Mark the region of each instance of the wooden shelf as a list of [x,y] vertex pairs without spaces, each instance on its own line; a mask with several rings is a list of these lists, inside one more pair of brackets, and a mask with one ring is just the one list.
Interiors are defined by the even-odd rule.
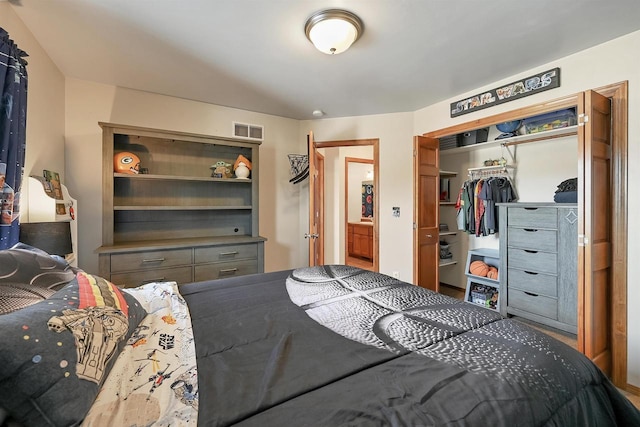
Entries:
[[253,181],[250,179],[226,178],[198,177],[194,176],[176,176],[168,175],[146,174],[134,174],[114,173],[114,178],[119,178],[135,180],[161,180],[184,181],[196,181],[234,183],[240,183],[249,184]]
[[442,260],[442,258],[439,262],[439,267],[442,267],[457,264],[457,261],[448,259],[446,260]]
[[486,148],[503,145],[508,146],[521,144],[531,142],[577,135],[578,125],[555,129],[547,131],[530,134],[520,135],[513,137],[465,146],[453,148],[445,150],[440,150],[440,155],[453,154],[477,150],[482,148]]
[[439,202],[441,206],[453,206],[457,203],[453,201],[441,201]]
[[243,235],[237,235],[233,236],[206,237],[196,238],[185,238],[165,239],[123,242],[112,245],[99,247],[95,252],[98,253],[123,253],[130,252],[134,250],[152,250],[171,249],[187,247],[200,247],[209,246],[213,244],[223,245],[234,244],[243,244],[257,242],[263,242],[267,239],[259,236],[255,237]]
[[116,211],[174,211],[197,210],[251,210],[252,206],[181,206],[130,206],[132,205],[126,206],[114,206],[113,210]]
[[446,177],[457,176],[457,172],[453,171],[440,170],[439,173],[440,176],[442,177]]
[[443,232],[439,232],[439,235],[442,236],[446,236],[457,235],[457,231],[445,231]]

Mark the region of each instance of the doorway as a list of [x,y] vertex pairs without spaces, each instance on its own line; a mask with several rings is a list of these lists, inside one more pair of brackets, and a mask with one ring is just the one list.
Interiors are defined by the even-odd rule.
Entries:
[[373,270],[374,261],[373,246],[373,226],[375,221],[374,210],[375,187],[373,180],[373,159],[345,157],[345,184],[344,213],[346,235],[344,241],[345,264],[368,270]]
[[[318,149],[322,150],[325,160],[324,164],[325,169],[319,174],[325,177],[326,183],[316,188],[320,191],[318,202],[326,211],[326,216],[323,212],[320,216],[325,218],[324,236],[320,236],[324,246],[317,249],[323,254],[323,258],[327,263],[346,262],[345,242],[346,242],[348,229],[345,220],[338,219],[346,214],[346,210],[343,205],[338,211],[335,206],[344,204],[344,198],[335,195],[345,191],[343,186],[335,191],[334,180],[337,175],[342,175],[342,166],[335,168],[330,166],[333,155],[331,149],[335,148],[372,146],[373,152],[373,187],[379,189],[379,139],[364,139],[360,140],[317,141],[313,141],[310,149],[317,155]],[[379,271],[379,221],[373,221],[371,226],[372,240],[372,271]],[[378,218],[380,192],[376,191],[373,195],[373,217]],[[335,249],[336,245],[341,248],[337,251],[345,255],[336,256]],[[326,255],[324,245],[333,245]]]

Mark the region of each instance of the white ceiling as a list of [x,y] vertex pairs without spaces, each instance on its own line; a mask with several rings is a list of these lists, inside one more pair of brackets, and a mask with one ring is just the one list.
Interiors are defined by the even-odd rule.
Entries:
[[[640,29],[640,0],[234,0],[9,0],[14,9],[65,76],[297,119],[311,119],[313,110],[320,109],[329,117],[338,117],[412,111]],[[321,9],[334,7],[347,9],[359,15],[365,26],[364,35],[347,52],[333,57],[316,50],[305,37],[304,24],[311,14]]]

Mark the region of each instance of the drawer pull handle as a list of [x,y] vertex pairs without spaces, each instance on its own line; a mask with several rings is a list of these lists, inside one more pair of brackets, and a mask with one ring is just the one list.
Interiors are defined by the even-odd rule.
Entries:
[[232,268],[228,269],[221,269],[220,272],[222,274],[234,273],[238,271],[238,269],[236,268]]
[[432,238],[433,237],[432,234],[427,234],[426,237],[428,238]]
[[538,297],[538,295],[536,294],[524,291],[525,294],[533,297]]
[[524,271],[524,273],[531,275],[538,275],[539,273],[527,271]]
[[232,251],[228,252],[224,252],[220,253],[220,256],[226,256],[237,255],[238,253],[238,251]]
[[535,229],[529,229],[525,228],[524,231],[527,232],[536,232],[539,230]]
[[145,284],[155,282],[160,282],[165,281],[165,277],[158,277],[160,278],[151,279],[143,281],[142,284]]
[[536,210],[539,208],[533,207],[526,207],[523,209],[528,210]]
[[534,254],[539,252],[534,250],[529,250],[525,249],[524,251],[528,253],[532,253]]
[[163,258],[148,259],[144,259],[143,258],[142,263],[161,262],[165,261],[165,260],[164,256]]

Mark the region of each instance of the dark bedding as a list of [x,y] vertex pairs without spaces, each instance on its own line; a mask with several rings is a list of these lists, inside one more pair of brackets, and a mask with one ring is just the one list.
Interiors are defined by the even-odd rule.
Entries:
[[435,425],[484,426],[640,426],[640,413],[622,396],[596,366],[579,353],[564,344],[515,321],[500,318],[499,314],[374,273],[345,266],[327,266],[183,285],[180,289],[190,309],[195,339],[200,399],[198,425],[313,426],[362,425],[430,426]]

